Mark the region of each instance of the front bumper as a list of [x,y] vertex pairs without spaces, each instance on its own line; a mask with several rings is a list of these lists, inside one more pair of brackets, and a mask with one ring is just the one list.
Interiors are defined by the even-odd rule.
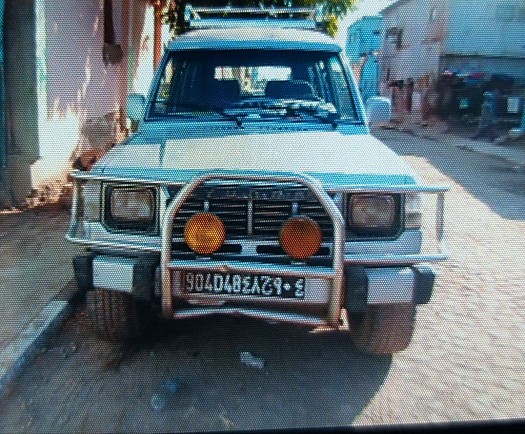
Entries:
[[[343,296],[340,307],[344,307],[349,312],[355,313],[364,311],[368,305],[402,303],[425,304],[431,299],[435,275],[433,268],[426,263],[412,266],[398,267],[368,267],[344,265]],[[158,256],[123,257],[100,254],[89,254],[74,257],[75,272],[79,287],[85,290],[96,288],[125,292],[138,299],[150,300],[161,295],[160,263]],[[175,310],[170,318],[184,318],[216,313],[238,313],[265,319],[302,323],[308,325],[326,325],[326,321],[299,313],[297,309],[286,312],[279,311],[280,300],[258,297],[243,298],[252,306],[232,306],[231,303],[242,300],[243,295],[235,299],[230,296],[204,295],[199,296],[183,295],[175,276],[169,296],[179,301],[191,301],[196,305]],[[306,291],[308,295],[302,300],[287,301],[293,306],[294,302],[300,310],[307,308],[323,306],[329,301],[330,284],[328,279],[312,274],[306,280]],[[197,264],[192,268],[200,270],[203,268],[202,264]],[[275,271],[282,275],[282,267]],[[178,271],[174,271],[172,275],[177,276]],[[260,309],[263,304],[267,309]],[[217,270],[223,269],[218,265]]]
[[[429,300],[435,275],[431,269],[422,270],[417,264],[447,259],[443,227],[443,212],[445,187],[426,187],[415,185],[393,186],[356,186],[338,187],[343,192],[382,192],[389,193],[424,192],[438,195],[436,218],[436,237],[439,242],[439,252],[435,254],[345,254],[345,226],[341,213],[329,195],[317,181],[307,176],[297,175],[216,172],[197,177],[183,187],[168,205],[162,218],[160,247],[137,243],[129,244],[117,241],[94,241],[78,238],[79,212],[77,208],[77,192],[74,198],[70,231],[67,238],[72,241],[115,251],[135,252],[139,258],[139,252],[150,252],[161,253],[158,275],[163,316],[167,318],[179,318],[217,313],[238,313],[278,321],[287,321],[312,325],[338,327],[343,307],[351,311],[361,311],[369,304],[412,302],[418,304]],[[276,264],[236,261],[197,261],[193,259],[172,258],[173,221],[184,203],[199,186],[210,181],[233,181],[285,182],[301,184],[309,188],[326,211],[332,222],[334,230],[331,264],[327,266],[314,266],[303,264]],[[188,308],[175,306],[174,279],[178,272],[204,270],[208,272],[239,274],[271,274],[317,280],[324,283],[326,299],[322,302],[324,309],[314,315],[307,315],[298,310],[278,310],[279,304],[275,302],[275,309],[269,306],[266,299],[256,297],[252,306],[192,306]],[[131,259],[114,261],[110,258],[91,258],[93,269],[93,284],[98,287],[136,294],[135,260]],[[78,184],[83,179],[91,179],[90,174],[78,174],[75,178]],[[122,274],[131,273],[131,277],[116,279],[113,269]],[[151,276],[153,265],[148,268],[150,283],[155,281]],[[356,281],[367,282],[355,289]],[[356,277],[357,269],[362,270],[360,279]]]

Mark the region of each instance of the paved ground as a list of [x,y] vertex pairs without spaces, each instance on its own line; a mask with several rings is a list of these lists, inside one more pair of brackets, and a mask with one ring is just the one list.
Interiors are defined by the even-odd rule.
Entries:
[[[133,349],[99,341],[89,331],[83,309],[78,310],[55,340],[51,341],[16,381],[9,396],[0,402],[0,431],[187,431],[353,425],[397,424],[484,420],[519,419],[525,415],[525,299],[522,291],[525,284],[525,246],[521,239],[525,231],[525,171],[511,163],[452,146],[449,141],[427,140],[394,131],[379,130],[375,132],[409,161],[427,183],[452,185],[446,201],[446,226],[452,253],[450,260],[440,265],[436,290],[430,304],[419,307],[415,337],[409,349],[392,357],[370,357],[359,354],[343,335],[305,335],[300,329],[270,325],[245,319],[211,318],[158,326],[152,339]],[[151,398],[159,392],[162,381],[181,381],[181,386],[169,395],[165,408],[156,412],[151,406]],[[265,367],[260,370],[243,365],[238,357],[243,350],[265,359]]]
[[35,208],[27,211],[0,215],[0,239],[2,260],[0,266],[0,294],[2,302],[0,306],[0,352],[5,348],[6,344],[22,331],[27,325],[72,278],[71,257],[79,249],[63,239],[69,222],[69,213],[59,208]]
[[8,382],[35,352],[46,331],[58,325],[58,321],[68,314],[68,301],[75,284],[68,285],[73,277],[71,263],[72,256],[81,249],[63,239],[69,222],[69,213],[58,206],[36,207],[22,212],[13,211],[0,213],[0,252],[2,259],[0,263],[0,331],[0,396]]

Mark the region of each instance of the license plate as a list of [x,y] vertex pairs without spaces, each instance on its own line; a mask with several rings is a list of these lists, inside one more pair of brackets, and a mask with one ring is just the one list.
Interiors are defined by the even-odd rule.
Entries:
[[182,272],[182,287],[184,292],[194,294],[203,294],[243,296],[270,297],[299,299],[303,299],[305,295],[305,278],[286,277],[270,275],[235,274],[198,272]]

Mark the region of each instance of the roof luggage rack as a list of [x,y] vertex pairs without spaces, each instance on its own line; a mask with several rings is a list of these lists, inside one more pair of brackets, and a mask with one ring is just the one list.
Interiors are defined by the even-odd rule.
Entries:
[[250,27],[254,26],[283,28],[316,29],[320,28],[317,20],[318,10],[314,8],[295,8],[291,7],[287,8],[247,8],[225,7],[215,8],[209,7],[197,8],[187,4],[185,12],[185,19],[188,29],[203,28],[217,28]]

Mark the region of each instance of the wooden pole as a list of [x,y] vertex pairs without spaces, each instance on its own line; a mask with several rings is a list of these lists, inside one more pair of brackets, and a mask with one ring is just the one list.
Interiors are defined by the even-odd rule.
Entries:
[[162,57],[162,12],[166,5],[166,0],[154,0],[153,4],[154,8],[154,21],[155,19],[154,28],[154,68],[155,70],[158,66]]

